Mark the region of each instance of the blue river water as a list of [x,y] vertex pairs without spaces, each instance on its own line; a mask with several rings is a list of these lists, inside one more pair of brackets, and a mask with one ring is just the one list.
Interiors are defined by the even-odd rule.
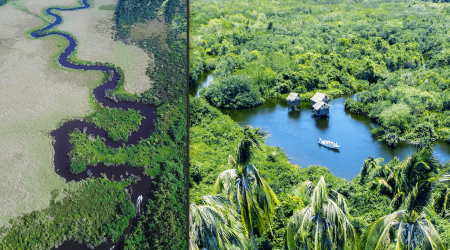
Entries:
[[[401,160],[414,152],[416,146],[405,143],[400,143],[395,147],[390,147],[386,143],[378,141],[371,136],[370,130],[378,125],[365,116],[352,114],[344,109],[345,96],[331,101],[330,118],[316,119],[311,116],[311,102],[303,102],[301,107],[297,110],[289,110],[286,100],[267,99],[262,105],[253,108],[233,110],[221,109],[222,113],[228,115],[242,126],[249,125],[262,128],[269,131],[270,136],[266,139],[266,144],[282,148],[290,159],[291,163],[304,167],[312,165],[320,165],[329,168],[335,176],[350,180],[360,172],[364,160],[371,155],[377,158],[383,158],[385,163],[397,156]],[[450,144],[443,142],[434,142],[434,153],[441,162],[450,161]],[[318,138],[334,141],[340,145],[340,151],[329,149],[318,144]],[[212,82],[212,76],[209,72],[209,77],[201,76],[204,81],[200,86],[206,86]]]

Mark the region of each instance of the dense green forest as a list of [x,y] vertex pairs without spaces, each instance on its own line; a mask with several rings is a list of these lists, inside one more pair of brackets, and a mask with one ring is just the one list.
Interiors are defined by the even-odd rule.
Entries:
[[[150,195],[152,199],[142,206],[144,210],[132,232],[125,237],[123,249],[187,249],[187,194],[187,107],[187,37],[179,35],[187,33],[186,8],[186,1],[159,1],[153,2],[134,0],[119,0],[115,13],[117,39],[137,45],[149,53],[154,60],[155,67],[148,65],[147,74],[153,82],[153,87],[139,96],[127,94],[122,87],[127,83],[122,79],[114,90],[104,93],[113,100],[139,102],[157,107],[154,131],[150,138],[143,138],[138,144],[114,149],[107,147],[100,137],[95,138],[78,129],[70,134],[70,141],[72,145],[70,172],[75,173],[85,172],[86,166],[102,162],[109,165],[126,164],[130,167],[140,167],[149,175],[153,176],[154,189]],[[112,181],[105,178],[83,180],[80,188],[69,188],[59,195],[56,191],[48,209],[25,215],[11,222],[12,228],[2,228],[0,232],[2,236],[0,249],[50,249],[66,240],[76,240],[94,248],[105,241],[117,242],[129,223],[129,219],[137,214],[130,200],[128,185],[137,179],[131,177],[120,182]],[[112,109],[93,103],[95,112],[85,118],[85,120],[107,131],[109,138],[115,141],[128,141],[128,135],[137,129],[144,117],[135,110]],[[154,19],[159,14],[167,23],[167,38],[162,45],[160,38],[150,36],[141,40],[132,40],[129,34],[133,24]]]
[[[450,5],[444,1],[320,1],[243,1],[227,1],[195,0],[190,4],[190,86],[196,84],[201,73],[214,69],[214,81],[200,92],[200,96],[190,100],[190,241],[192,249],[342,249],[446,249],[450,247],[449,192],[448,172],[450,165],[439,163],[433,155],[432,141],[449,139],[450,82],[448,78],[450,70],[448,22],[450,24]],[[395,158],[389,162],[367,155],[359,174],[350,181],[335,177],[326,167],[292,165],[281,148],[264,145],[267,133],[258,128],[242,127],[215,108],[247,108],[259,105],[267,98],[285,98],[291,92],[299,93],[303,100],[309,100],[318,90],[334,98],[347,94],[358,93],[356,100],[347,99],[345,105],[350,112],[367,115],[381,125],[372,130],[373,136],[392,145],[402,140],[417,144],[417,149],[403,160]]]
[[[155,176],[156,190],[151,194],[156,198],[148,201],[145,214],[140,218],[137,225],[125,241],[125,249],[131,250],[152,249],[187,249],[187,243],[187,191],[186,185],[187,179],[187,130],[187,80],[187,37],[179,34],[187,34],[187,11],[186,0],[171,0],[150,2],[138,0],[119,0],[115,13],[118,38],[135,44],[154,55],[155,68],[149,66],[147,73],[154,83],[152,88],[141,96],[138,101],[152,105],[158,105],[156,126],[151,138],[145,139],[136,145],[125,149],[122,159],[116,158],[123,163],[128,162],[129,165],[143,167],[147,172]],[[141,40],[133,40],[129,38],[130,25],[137,22],[143,22],[154,19],[157,15],[163,15],[167,24],[167,38],[165,42],[168,47],[168,51],[160,40],[154,37]],[[117,91],[116,98],[130,98]],[[93,147],[93,151],[106,156],[103,151]]]
[[[351,181],[335,177],[327,168],[319,166],[302,167],[291,164],[281,148],[264,145],[264,137],[253,136],[257,133],[264,135],[259,129],[242,127],[201,98],[190,99],[190,166],[191,238],[192,249],[204,247],[208,249],[254,249],[247,231],[243,227],[253,228],[257,247],[261,249],[296,249],[304,244],[311,250],[316,245],[321,249],[374,249],[379,242],[379,249],[392,249],[398,241],[408,242],[407,237],[397,237],[399,223],[415,225],[417,231],[413,231],[416,236],[413,240],[409,240],[415,249],[429,249],[427,239],[421,238],[426,227],[436,245],[434,249],[446,249],[450,247],[449,197],[450,185],[445,175],[450,168],[450,164],[439,164],[432,154],[433,148],[429,143],[418,147],[416,152],[411,152],[411,156],[401,161],[396,158],[387,163],[369,156],[361,166],[361,173]],[[243,198],[236,202],[235,177],[229,174],[236,170],[244,174],[245,164],[251,164],[257,168],[260,181],[254,175],[248,178],[252,180],[251,189],[254,193],[247,198],[254,203],[252,214],[254,222],[261,218],[263,223],[255,222],[249,227],[241,224],[249,223],[233,212],[237,209],[235,203],[240,204]],[[321,231],[316,227],[313,215],[301,214],[313,208],[323,214],[333,225],[328,227],[321,225]],[[270,190],[278,201],[269,206],[269,202],[260,203],[261,194]],[[241,155],[248,157],[247,163],[238,164]],[[329,212],[328,203],[336,206],[334,214]],[[254,185],[265,185],[263,192],[257,189]],[[302,220],[304,224],[303,232],[299,232],[299,224]],[[246,141],[252,141],[249,147],[242,146]],[[327,240],[328,233],[337,239]],[[238,153],[245,148],[250,154]],[[316,193],[315,188],[321,187],[322,191]],[[220,241],[214,238],[215,234],[220,235]],[[325,248],[328,243],[332,244],[333,248]],[[248,130],[257,132],[249,135]],[[321,235],[317,236],[313,233],[318,231]],[[342,232],[347,228],[347,236]],[[229,230],[237,235],[230,235]],[[323,206],[315,208],[314,204]],[[323,176],[323,183],[319,182]]]
[[444,1],[289,1],[262,1],[257,7],[246,1],[231,2],[226,0],[216,5],[206,0],[192,2],[191,21],[190,81],[193,85],[203,71],[214,69],[215,82],[201,92],[202,96],[216,107],[229,108],[243,108],[262,104],[261,98],[284,98],[291,92],[300,93],[302,99],[307,100],[318,90],[333,98],[346,94],[360,92],[358,101],[348,100],[345,107],[353,113],[364,114],[379,122],[383,126],[372,131],[374,136],[393,145],[400,140],[416,143],[425,140],[450,140],[450,125],[447,120],[450,103],[449,85],[450,59],[450,37],[448,26],[450,19],[450,5]]

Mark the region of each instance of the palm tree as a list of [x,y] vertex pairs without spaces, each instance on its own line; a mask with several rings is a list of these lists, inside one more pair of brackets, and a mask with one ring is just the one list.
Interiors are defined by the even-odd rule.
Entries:
[[405,209],[397,211],[391,214],[381,217],[370,226],[362,236],[361,248],[369,250],[388,249],[391,242],[390,234],[397,230],[395,236],[396,246],[396,250],[428,249],[433,250],[446,250],[437,232],[432,224],[426,217],[427,207],[430,203],[435,184],[431,182],[427,182],[420,185],[417,184],[407,198],[406,201]]
[[347,218],[348,214],[347,205],[344,196],[333,190],[328,191],[322,175],[315,188],[312,182],[308,181],[303,182],[299,187],[294,190],[294,195],[298,195],[302,197],[304,201],[310,203],[307,207],[297,212],[290,218],[287,226],[286,239],[288,249],[296,249],[299,243],[305,250],[309,249],[308,242],[308,238],[314,238],[314,250],[323,249],[357,249],[357,235],[355,230]]
[[369,156],[364,162],[362,168],[361,167],[360,180],[360,184],[364,184],[365,183],[365,179],[366,177],[371,171],[372,170],[378,167],[384,160],[383,158],[376,158],[376,160],[374,156]]
[[[399,168],[400,163],[396,157],[386,164],[378,165],[378,163],[375,167],[368,170],[365,175],[369,181],[368,184],[374,184],[378,185],[378,190],[382,187],[388,190],[391,196],[392,197],[398,189],[398,174],[400,167]],[[382,158],[378,158],[378,162],[381,162]]]
[[263,131],[262,129],[258,128],[253,128],[248,125],[244,127],[243,136],[240,141],[239,141],[235,150],[235,162],[238,166],[242,167],[247,165],[250,161],[252,155],[254,154],[255,150],[262,150],[262,146],[265,141],[265,139],[268,135],[267,131]]
[[432,181],[433,182],[437,181],[441,176],[440,171],[440,165],[437,159],[433,156],[433,152],[432,147],[428,144],[419,149],[410,157],[405,158],[400,164],[396,172],[396,176],[398,183],[394,192],[394,197],[391,203],[395,209],[399,209],[400,205],[404,203],[407,197],[413,190],[417,183],[420,187],[420,185],[424,182]]
[[398,180],[400,181],[396,195],[394,196],[393,203],[400,203],[403,209],[380,218],[371,225],[362,236],[361,248],[369,250],[387,249],[391,243],[390,234],[395,232],[396,250],[417,249],[415,248],[438,250],[445,249],[439,236],[433,225],[427,218],[427,214],[432,203],[433,192],[439,179],[442,177],[437,160],[432,154],[432,150],[429,146],[425,146],[414,154],[413,156],[405,159],[401,164],[398,173]]
[[275,194],[268,184],[260,174],[258,169],[252,164],[248,164],[255,149],[261,150],[267,133],[259,129],[254,129],[247,125],[244,129],[244,134],[237,146],[235,152],[235,158],[229,155],[229,164],[237,168],[224,171],[217,178],[214,188],[216,193],[227,194],[230,198],[235,200],[237,213],[241,216],[241,221],[248,236],[251,240],[255,250],[258,249],[254,234],[254,228],[264,230],[270,227],[271,216],[273,216],[275,207],[279,202]]
[[241,215],[241,220],[245,230],[252,241],[255,250],[258,249],[254,234],[254,228],[258,228],[260,230],[270,228],[270,222],[273,215],[275,207],[279,202],[274,192],[260,174],[258,169],[254,165],[250,164],[240,170],[235,169],[227,170],[221,173],[215,183],[215,193],[223,193],[236,198],[237,208],[237,213]]
[[189,215],[190,223],[190,250],[198,250],[200,245],[209,249],[242,249],[246,240],[244,230],[242,225],[239,221],[239,217],[235,211],[232,204],[225,195],[214,195],[210,196],[204,196],[203,199],[207,205],[199,206],[191,202]]

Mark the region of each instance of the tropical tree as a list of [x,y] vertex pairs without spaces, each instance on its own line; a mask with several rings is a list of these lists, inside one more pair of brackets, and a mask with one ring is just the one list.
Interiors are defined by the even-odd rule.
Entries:
[[436,158],[433,154],[433,150],[430,144],[425,144],[410,157],[405,158],[400,164],[396,172],[396,178],[398,183],[394,192],[394,197],[391,203],[397,210],[405,201],[408,196],[414,189],[417,184],[421,185],[422,183],[430,181],[434,182],[441,177],[440,167],[441,166]]
[[376,168],[384,161],[383,158],[376,158],[376,160],[374,156],[369,156],[364,162],[362,168],[361,167],[360,180],[360,184],[364,184],[367,176],[371,171],[371,170]]
[[391,214],[382,217],[375,221],[365,232],[362,237],[361,248],[369,250],[387,249],[391,243],[390,235],[395,234],[396,250],[411,249],[445,249],[445,248],[437,232],[431,222],[427,219],[427,215],[432,204],[433,192],[438,182],[442,177],[437,159],[432,154],[431,146],[425,146],[412,156],[402,161],[400,169],[398,173],[400,184],[397,192],[392,203],[401,202],[401,209]]
[[299,244],[305,250],[309,249],[310,240],[313,239],[314,250],[323,249],[357,249],[357,235],[355,230],[347,218],[348,214],[347,205],[344,196],[334,190],[328,190],[323,176],[322,175],[316,187],[310,180],[304,182],[294,189],[294,195],[300,196],[304,201],[310,203],[307,207],[297,212],[290,218],[287,226],[286,239],[288,249],[296,249]]
[[233,161],[233,158],[230,158],[231,162],[228,163],[233,163],[238,165],[238,167],[242,167],[247,165],[249,163],[252,156],[256,150],[263,150],[262,146],[265,141],[265,139],[268,135],[267,131],[265,131],[260,128],[253,128],[248,125],[244,127],[243,136],[236,146],[235,151],[235,161]]
[[[370,185],[377,185],[379,190],[383,187],[388,191],[389,195],[393,196],[398,189],[399,180],[397,179],[400,167],[400,162],[397,157],[392,160],[386,164],[378,165],[384,159],[380,158],[373,160],[369,157],[365,162],[363,166],[361,176],[365,176],[365,181]],[[364,167],[365,164],[367,166],[372,164],[376,166],[370,167]],[[374,163],[367,163],[371,161]],[[365,172],[363,175],[363,171]]]
[[190,250],[197,250],[201,247],[205,247],[208,249],[242,249],[246,240],[243,227],[239,220],[239,217],[235,211],[233,205],[225,195],[214,195],[210,196],[204,196],[203,199],[205,201],[206,205],[199,206],[191,202],[189,215],[190,223]]
[[237,146],[235,152],[235,157],[229,156],[229,164],[237,168],[224,171],[218,176],[214,188],[216,193],[220,193],[227,194],[230,198],[235,200],[237,213],[241,216],[241,221],[248,236],[252,241],[254,249],[258,249],[254,234],[254,228],[261,230],[270,229],[270,222],[273,215],[275,207],[279,202],[275,194],[268,184],[261,175],[258,169],[252,164],[248,164],[255,149],[261,150],[264,139],[267,133],[259,129],[254,129],[247,125],[244,129],[244,134]]

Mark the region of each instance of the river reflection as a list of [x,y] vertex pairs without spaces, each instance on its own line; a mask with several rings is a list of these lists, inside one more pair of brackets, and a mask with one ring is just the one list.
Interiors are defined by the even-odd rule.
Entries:
[[[359,173],[365,159],[372,155],[377,158],[383,158],[386,163],[397,156],[402,160],[413,152],[417,146],[404,143],[400,143],[394,148],[390,147],[385,143],[378,141],[371,136],[370,130],[378,125],[365,116],[352,114],[344,109],[345,96],[331,101],[330,117],[326,119],[316,119],[311,116],[311,102],[303,102],[301,107],[297,110],[289,110],[286,100],[271,99],[267,100],[260,106],[246,109],[230,110],[221,109],[222,113],[228,115],[242,126],[249,125],[269,130],[270,137],[267,138],[266,144],[273,146],[281,147],[293,163],[305,167],[311,165],[327,166],[336,176],[350,180]],[[450,145],[444,142],[436,142],[434,146],[435,154],[442,163],[450,160]],[[329,149],[318,145],[318,138],[335,141],[341,146],[339,151]]]
[[212,81],[213,79],[213,70],[209,71],[207,71],[200,75],[198,80],[198,84],[197,84],[194,86],[189,86],[189,95],[192,96],[199,96],[200,92],[200,88],[201,89],[208,86]]

